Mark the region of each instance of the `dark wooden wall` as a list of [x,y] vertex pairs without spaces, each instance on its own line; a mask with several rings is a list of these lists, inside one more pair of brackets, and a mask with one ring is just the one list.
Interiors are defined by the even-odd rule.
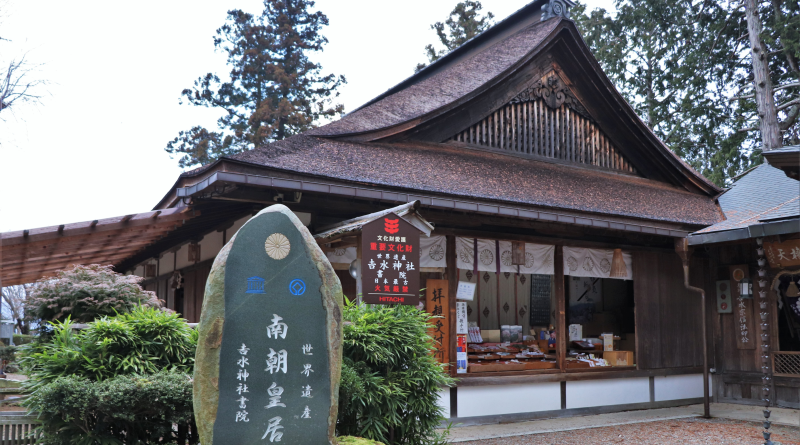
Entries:
[[[195,323],[199,322],[204,294],[206,281],[210,272],[211,264],[202,264],[192,270],[187,271],[184,275],[184,301],[183,316],[191,323]],[[175,309],[180,311],[180,307]]]
[[[717,370],[715,394],[718,401],[752,404],[761,404],[761,336],[758,297],[756,297],[751,316],[754,321],[756,349],[744,350],[736,348],[735,314],[718,314],[714,306],[711,313],[711,320],[714,330],[715,361]],[[751,280],[757,276],[757,263],[756,244],[754,240],[747,240],[736,244],[717,245],[709,248],[707,253],[712,259],[711,281],[712,286],[716,280],[730,280],[730,265],[749,265]],[[782,377],[774,377],[774,399],[777,406],[800,408],[800,378]],[[770,334],[772,350],[779,350],[777,316],[784,316],[779,313],[776,302],[778,297],[770,290]],[[769,280],[770,284],[778,270],[769,270]],[[712,287],[711,298],[716,299],[715,291]]]
[[[692,292],[685,288],[681,261],[677,254],[654,252],[633,252],[633,267],[637,349],[636,360],[640,369],[674,368],[702,366],[703,362],[702,349],[701,297],[699,293]],[[708,260],[692,259],[689,282],[694,286],[707,288]]]

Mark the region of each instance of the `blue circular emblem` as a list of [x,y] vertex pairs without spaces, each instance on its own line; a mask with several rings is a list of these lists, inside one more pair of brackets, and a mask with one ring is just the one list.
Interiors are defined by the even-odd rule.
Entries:
[[291,281],[289,285],[289,290],[292,295],[297,296],[303,295],[306,289],[306,285],[302,279],[297,278]]

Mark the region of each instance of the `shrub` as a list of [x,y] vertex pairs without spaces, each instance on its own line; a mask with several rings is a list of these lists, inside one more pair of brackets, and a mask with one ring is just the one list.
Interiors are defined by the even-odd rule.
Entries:
[[4,372],[13,372],[18,370],[15,362],[16,358],[17,347],[13,346],[0,346],[0,362],[3,366],[0,366]]
[[134,374],[151,374],[165,369],[192,374],[197,338],[197,332],[189,327],[177,314],[150,307],[137,307],[132,312],[111,317],[104,317],[89,324],[87,328],[80,331],[73,331],[69,317],[65,322],[51,322],[53,333],[48,342],[38,342],[21,348],[22,356],[19,361],[30,377],[28,385],[32,389],[51,382],[60,377],[75,376],[92,380],[102,380],[121,375]]
[[[186,427],[193,424],[192,399],[192,384],[188,374],[171,371],[164,371],[150,375],[124,375],[98,382],[76,376],[60,377],[43,386],[29,396],[23,405],[33,412],[38,413],[42,423],[37,430],[43,434],[41,443],[47,445],[99,444],[181,444],[198,442],[194,430]],[[177,431],[173,430],[173,424],[180,425]]]
[[337,428],[337,434],[358,436],[388,444],[445,444],[446,434],[436,434],[435,429],[443,419],[442,408],[437,405],[439,388],[453,385],[454,381],[430,353],[432,339],[428,332],[430,315],[411,306],[358,305],[350,303],[344,307],[343,317],[348,323],[344,325],[343,362]]
[[62,321],[68,318],[77,323],[87,323],[97,318],[128,312],[141,305],[156,307],[161,306],[153,292],[143,290],[138,284],[143,278],[136,276],[126,276],[113,271],[112,266],[90,265],[86,266],[78,265],[70,269],[59,271],[56,278],[45,278],[40,280],[31,292],[25,304],[26,317],[31,320],[54,321]]
[[13,341],[16,346],[20,346],[31,343],[33,342],[35,337],[33,335],[23,334],[13,334]]

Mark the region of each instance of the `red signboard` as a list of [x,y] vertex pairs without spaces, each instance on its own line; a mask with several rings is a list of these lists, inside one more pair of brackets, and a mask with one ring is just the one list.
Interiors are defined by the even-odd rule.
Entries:
[[391,213],[362,226],[362,253],[361,268],[363,292],[363,302],[371,304],[396,304],[417,305],[419,301],[419,241],[420,233],[418,229],[395,214]]

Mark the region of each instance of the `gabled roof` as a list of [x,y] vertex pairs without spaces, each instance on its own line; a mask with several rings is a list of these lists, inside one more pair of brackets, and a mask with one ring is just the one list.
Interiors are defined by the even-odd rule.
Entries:
[[419,140],[436,143],[442,142],[486,116],[506,103],[527,86],[555,68],[569,79],[569,87],[599,126],[639,172],[648,178],[668,183],[711,196],[718,194],[721,190],[686,164],[662,143],[641,120],[605,75],[572,21],[556,17],[540,22],[542,1],[535,1],[451,53],[443,60],[418,73],[339,120],[306,133],[312,136],[363,141],[378,141]]
[[434,229],[431,224],[419,215],[418,210],[420,206],[420,201],[413,201],[395,207],[350,219],[338,223],[327,227],[322,227],[320,233],[315,234],[314,237],[319,242],[327,242],[345,235],[353,233],[360,233],[364,225],[388,214],[393,213],[402,218],[421,231],[425,236],[429,236]]
[[[800,182],[787,177],[782,171],[767,164],[762,164],[742,177],[728,190],[717,199],[725,216],[725,220],[696,232],[690,235],[690,244],[702,244],[748,238],[754,236],[775,235],[785,233],[800,232]],[[772,225],[770,234],[764,231],[767,225]]]
[[[604,74],[572,21],[556,17],[541,22],[541,7],[546,1],[537,0],[340,120],[305,133],[251,150],[184,174],[158,206],[168,206],[178,197],[178,187],[207,179],[228,160],[247,163],[251,172],[261,167],[265,176],[277,171],[374,187],[388,187],[408,193],[431,193],[449,197],[526,205],[696,226],[712,225],[722,218],[712,198],[722,191],[675,156],[641,121]],[[443,142],[503,106],[554,69],[589,116],[642,178],[599,171],[586,167],[559,165],[517,156],[488,153]]]

